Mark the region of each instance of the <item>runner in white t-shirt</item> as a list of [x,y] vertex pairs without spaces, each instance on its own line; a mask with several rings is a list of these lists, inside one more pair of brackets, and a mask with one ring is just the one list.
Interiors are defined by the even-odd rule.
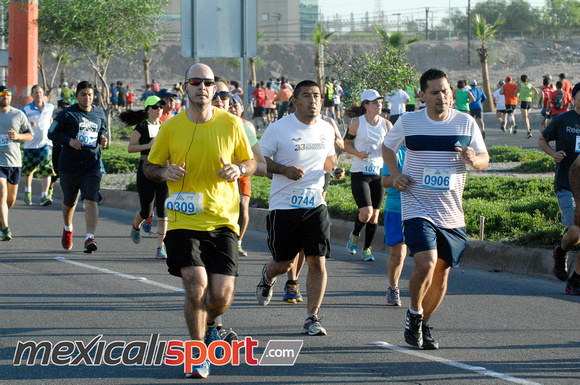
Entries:
[[306,256],[308,265],[307,289],[308,295],[307,314],[302,333],[312,335],[326,335],[326,330],[321,326],[318,314],[325,293],[327,278],[325,258],[330,246],[330,218],[322,194],[325,172],[341,175],[345,170],[338,168],[334,145],[334,130],[331,125],[319,118],[322,101],[320,89],[317,83],[308,80],[299,83],[296,87],[292,101],[297,111],[270,125],[260,139],[260,146],[267,161],[268,169],[273,175],[269,203],[269,213],[267,221],[268,237],[268,246],[274,258],[263,267],[261,279],[256,290],[256,296],[259,304],[265,306],[270,302],[276,277],[290,270],[298,253],[303,249]]
[[[406,316],[405,339],[408,344],[428,349],[438,349],[438,343],[433,338],[427,323],[442,301],[446,291],[449,268],[458,266],[467,244],[464,217],[461,204],[466,177],[466,163],[478,170],[487,167],[489,157],[480,131],[475,120],[469,115],[460,113],[450,107],[452,92],[446,75],[443,71],[432,69],[422,74],[420,96],[426,103],[426,109],[403,115],[386,136],[382,150],[385,163],[393,179],[393,186],[402,192],[402,217],[404,225],[404,239],[416,263],[410,278],[411,304]],[[395,154],[403,144],[407,149],[403,172],[399,171]]]

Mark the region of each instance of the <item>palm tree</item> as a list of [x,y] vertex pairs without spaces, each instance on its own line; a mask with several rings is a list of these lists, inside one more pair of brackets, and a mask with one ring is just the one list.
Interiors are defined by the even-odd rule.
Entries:
[[143,65],[145,80],[145,89],[150,83],[150,55],[154,49],[155,50],[159,45],[159,43],[143,42],[142,47],[144,51]]
[[495,109],[493,101],[489,79],[488,62],[488,49],[486,45],[488,41],[493,39],[498,28],[505,22],[505,18],[498,18],[493,25],[487,24],[486,20],[481,14],[476,14],[473,20],[473,24],[475,28],[475,34],[482,43],[481,47],[477,49],[479,55],[482,68],[482,75],[483,81],[482,87],[484,92],[488,97],[486,102],[484,102],[484,112],[493,112]]
[[[335,33],[333,32],[328,33],[324,31],[324,25],[319,22],[316,26],[313,36],[313,42],[317,45],[317,49],[315,59],[315,64],[317,75],[317,81],[321,88],[323,87],[324,67],[324,47],[327,47],[329,39]],[[324,95],[324,90],[322,90],[322,91]]]
[[423,37],[415,36],[417,37],[410,37],[405,43],[403,34],[399,32],[390,33],[384,29],[380,27],[375,25],[374,28],[381,38],[384,47],[391,47],[400,50],[407,49],[409,45],[414,43],[423,39]]

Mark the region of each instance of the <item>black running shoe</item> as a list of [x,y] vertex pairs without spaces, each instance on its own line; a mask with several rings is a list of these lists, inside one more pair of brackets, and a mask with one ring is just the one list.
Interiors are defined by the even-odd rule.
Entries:
[[422,323],[422,328],[423,342],[422,349],[427,350],[435,350],[439,348],[438,342],[433,338],[431,334],[431,330],[430,326],[426,323]]
[[572,295],[580,295],[580,279],[576,278],[573,276],[568,279],[567,284],[565,291],[569,294]]
[[406,316],[406,324],[404,333],[405,341],[409,344],[413,346],[421,347],[423,345],[422,324],[423,315],[417,315],[411,314],[408,309]]
[[556,251],[559,246],[555,246],[553,250],[553,256],[554,262],[553,273],[559,280],[564,281],[568,280],[567,259],[567,252],[562,256],[558,255]]

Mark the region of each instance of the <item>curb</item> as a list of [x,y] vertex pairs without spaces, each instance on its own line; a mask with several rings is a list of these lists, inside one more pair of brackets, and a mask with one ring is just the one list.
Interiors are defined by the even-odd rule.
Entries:
[[[495,272],[507,272],[522,275],[537,276],[554,279],[552,271],[553,263],[549,249],[512,246],[501,243],[469,239],[466,251],[462,260],[462,266],[468,266]],[[113,189],[101,188],[101,193],[103,200],[99,203],[104,206],[120,209],[133,210],[138,210],[140,206],[137,192]],[[353,226],[353,222],[336,219],[332,219],[331,234],[331,242],[340,245],[346,245]],[[249,229],[265,232],[268,210],[261,208],[250,208],[250,218]],[[379,225],[372,247],[378,251],[383,247],[384,227]],[[63,197],[59,182],[54,187],[54,196],[59,199]],[[32,189],[37,192],[40,188],[40,180],[34,179]],[[22,193],[25,189],[22,183],[18,191]]]

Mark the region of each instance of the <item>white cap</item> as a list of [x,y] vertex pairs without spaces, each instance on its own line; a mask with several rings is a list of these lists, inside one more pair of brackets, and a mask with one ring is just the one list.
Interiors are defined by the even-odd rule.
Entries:
[[64,87],[68,86],[68,83],[67,82],[63,82],[62,85],[62,86],[66,86]]
[[368,101],[373,101],[379,99],[379,98],[384,99],[376,90],[370,89],[366,89],[368,90],[363,91],[361,95],[361,102]]
[[471,87],[472,86],[476,86],[477,85],[477,81],[474,79],[473,78],[470,82]]

